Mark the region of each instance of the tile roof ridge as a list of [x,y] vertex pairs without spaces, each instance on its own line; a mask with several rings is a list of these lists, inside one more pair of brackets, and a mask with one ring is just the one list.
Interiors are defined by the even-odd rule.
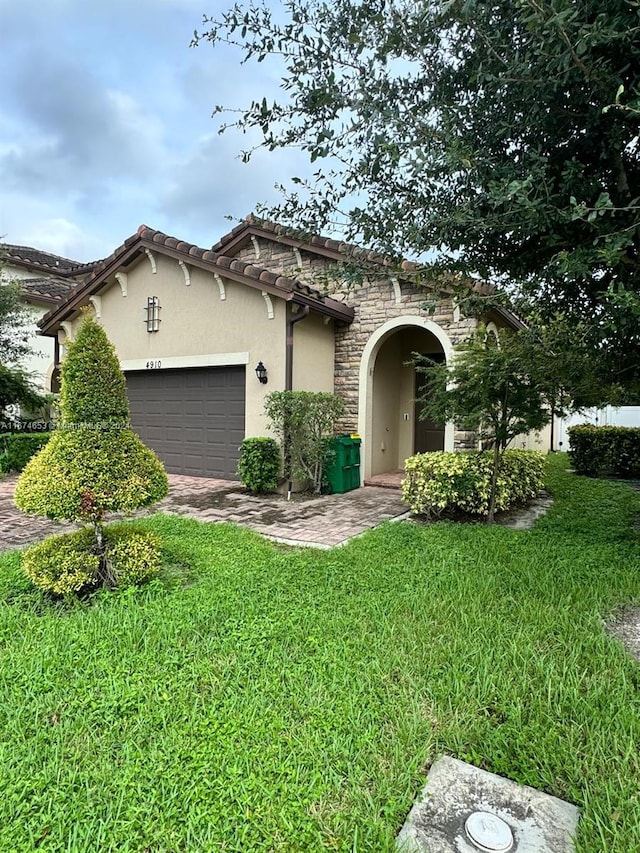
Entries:
[[245,262],[170,236],[143,223],[138,228],[135,233],[126,238],[110,255],[94,263],[91,268],[90,275],[74,284],[55,309],[48,312],[37,324],[44,329],[55,315],[76,299],[92,292],[92,288],[108,268],[118,264],[119,259],[139,245],[145,243],[150,252],[155,247],[165,247],[186,256],[184,262],[189,263],[189,256],[219,268],[222,273],[226,269],[256,281],[257,286],[262,281],[266,287],[273,287],[283,292],[292,294],[299,293],[302,298],[307,297],[315,300],[329,310],[353,311],[348,305],[313,289],[300,280],[286,277],[249,262]]
[[292,292],[296,291],[307,294],[321,301],[328,298],[335,302],[339,301],[327,296],[320,291],[311,287],[299,279],[275,273],[263,266],[249,261],[243,261],[233,256],[226,255],[213,249],[205,249],[194,244],[186,242],[143,224],[139,226],[134,237],[143,241],[148,241],[156,245],[163,245],[186,254],[199,258],[223,269],[229,269],[286,291]]
[[76,266],[82,263],[75,260],[44,249],[38,249],[35,247],[18,244],[11,244],[2,242],[0,245],[0,252],[9,250],[13,254],[25,260],[29,259],[29,256],[23,256],[19,252],[29,252],[44,255],[64,262],[72,266]]
[[63,285],[70,287],[71,285],[67,277],[56,275],[48,275],[44,276],[36,276],[17,279],[20,284],[44,282],[49,281],[55,281]]
[[[353,243],[319,234],[315,234],[302,229],[293,228],[271,220],[260,218],[255,213],[250,213],[229,232],[221,237],[212,247],[213,251],[218,251],[252,227],[267,233],[271,233],[279,237],[286,237],[299,242],[303,246],[307,246],[312,250],[316,248],[338,253],[358,260],[372,263],[377,266],[390,267],[393,260],[388,256]],[[407,259],[401,259],[399,266],[399,271],[414,272],[420,269],[421,265]]]

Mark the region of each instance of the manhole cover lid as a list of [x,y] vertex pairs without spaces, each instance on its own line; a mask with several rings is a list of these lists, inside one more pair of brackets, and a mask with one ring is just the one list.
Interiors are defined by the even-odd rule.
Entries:
[[514,841],[512,830],[507,823],[497,816],[491,813],[478,811],[471,814],[466,820],[465,829],[468,837],[479,850],[489,853],[506,853],[512,849]]

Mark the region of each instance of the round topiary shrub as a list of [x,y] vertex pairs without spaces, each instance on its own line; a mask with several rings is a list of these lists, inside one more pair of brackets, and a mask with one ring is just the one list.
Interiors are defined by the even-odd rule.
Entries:
[[51,537],[26,549],[22,556],[22,566],[25,573],[36,586],[45,591],[60,595],[66,595],[79,592],[95,585],[100,565],[100,558],[92,552],[93,536],[91,530],[81,530],[72,533]]
[[[70,343],[61,371],[60,423],[47,445],[27,463],[17,483],[15,498],[16,505],[25,512],[92,525],[93,535],[91,553],[99,562],[96,581],[110,586],[118,581],[110,561],[103,530],[105,514],[112,512],[129,512],[156,502],[168,493],[168,480],[162,464],[155,454],[141,442],[129,426],[129,410],[125,381],[114,349],[102,327],[90,316],[84,315],[74,342]],[[147,569],[143,559],[140,570],[142,576],[146,576]],[[132,578],[135,573],[129,564],[125,572]],[[131,545],[129,563],[135,550]]]
[[110,563],[118,587],[137,585],[142,583],[157,575],[161,567],[160,539],[152,533],[135,530],[118,530],[116,534],[108,527],[106,531],[108,543],[107,548],[107,559]]
[[101,560],[105,561],[114,586],[124,587],[143,583],[158,573],[161,566],[160,540],[154,534],[119,525],[104,529],[104,549],[102,557],[96,554],[93,533],[88,529],[51,537],[25,550],[22,562],[25,573],[36,586],[45,591],[60,596],[86,592],[97,586],[103,579],[101,573]]

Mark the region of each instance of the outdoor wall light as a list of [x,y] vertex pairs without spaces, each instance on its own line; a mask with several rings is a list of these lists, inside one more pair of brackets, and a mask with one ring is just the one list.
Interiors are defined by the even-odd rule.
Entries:
[[264,365],[262,361],[259,362],[255,369],[256,376],[261,384],[267,384],[268,379],[267,378],[267,370]]

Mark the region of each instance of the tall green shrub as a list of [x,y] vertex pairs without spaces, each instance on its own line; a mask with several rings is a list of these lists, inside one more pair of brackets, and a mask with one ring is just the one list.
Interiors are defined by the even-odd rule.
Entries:
[[500,329],[498,338],[481,325],[472,336],[455,347],[455,357],[445,364],[435,364],[427,357],[416,355],[419,371],[426,374],[427,380],[421,401],[423,405],[421,417],[429,417],[438,422],[453,421],[462,429],[474,432],[483,445],[492,448],[493,458],[487,523],[492,523],[497,506],[498,480],[505,450],[511,440],[518,434],[540,429],[551,420],[553,413],[560,414],[570,408],[570,402],[561,390],[565,376],[566,355],[562,359],[544,343],[549,343],[530,330],[513,331],[506,328]]
[[266,396],[265,403],[265,412],[275,433],[281,441],[284,453],[286,477],[293,477],[310,483],[316,493],[320,493],[324,480],[324,468],[327,451],[327,438],[332,435],[335,423],[342,414],[344,407],[342,400],[334,394],[323,392],[295,391],[275,391]]
[[25,512],[57,519],[73,520],[93,529],[92,552],[98,558],[97,581],[110,585],[117,581],[103,532],[104,517],[107,513],[118,511],[128,512],[151,504],[165,496],[168,490],[167,476],[161,463],[154,453],[143,444],[129,426],[129,410],[125,383],[115,351],[101,326],[89,316],[84,316],[75,339],[70,345],[61,372],[60,424],[46,446],[28,462],[18,481],[15,496],[16,505]]

